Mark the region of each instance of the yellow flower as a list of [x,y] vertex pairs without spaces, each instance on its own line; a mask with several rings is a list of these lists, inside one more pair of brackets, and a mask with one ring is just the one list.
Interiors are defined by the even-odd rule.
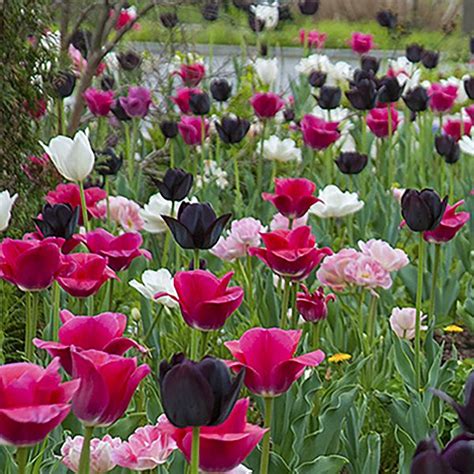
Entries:
[[463,332],[463,328],[455,324],[451,324],[443,328],[444,331],[450,333],[459,333]]
[[336,353],[328,358],[328,361],[332,363],[339,363],[350,360],[353,357],[349,354],[345,353]]

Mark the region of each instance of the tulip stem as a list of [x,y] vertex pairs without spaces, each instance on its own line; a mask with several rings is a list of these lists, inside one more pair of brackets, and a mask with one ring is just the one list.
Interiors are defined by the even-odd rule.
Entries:
[[414,360],[415,364],[416,388],[421,389],[421,370],[420,363],[421,341],[421,311],[423,287],[423,275],[424,253],[424,243],[423,234],[421,231],[419,234],[418,269],[417,285],[416,304],[416,311],[415,334],[415,355]]
[[290,293],[290,282],[289,278],[285,278],[284,283],[283,295],[282,299],[281,312],[281,318],[280,325],[283,330],[287,327],[289,301]]
[[258,157],[257,170],[257,181],[256,192],[258,193],[262,186],[263,167],[264,155],[264,144],[265,136],[267,125],[267,120],[263,119],[263,126],[260,144],[260,152]]
[[51,324],[52,338],[54,341],[58,341],[59,323],[60,298],[61,296],[60,291],[60,287],[56,280],[55,282],[54,280],[52,288],[52,311]]
[[196,361],[198,357],[198,346],[199,342],[198,340],[199,330],[194,328],[191,328],[191,332],[190,353],[190,359]]
[[199,437],[200,429],[199,425],[192,428],[192,440],[191,463],[191,469],[190,474],[198,474],[199,470],[199,447],[200,441]]
[[199,249],[194,249],[194,255],[193,266],[193,270],[199,270],[200,268],[200,264]]
[[82,212],[83,222],[84,228],[85,226],[86,231],[89,231],[89,224],[87,212],[87,208],[84,189],[83,181],[79,181],[80,196]]
[[395,171],[394,169],[395,165],[393,157],[393,148],[392,144],[393,138],[392,110],[392,105],[393,104],[389,103],[387,108],[388,116],[388,140],[389,138],[388,145],[389,148],[388,153],[388,177],[387,190],[390,190],[390,188],[393,183],[395,176]]
[[432,282],[430,296],[430,300],[429,315],[430,321],[435,319],[435,308],[436,294],[437,280],[439,269],[440,260],[441,252],[441,244],[435,244],[435,251],[433,267],[432,274]]
[[108,311],[112,311],[113,305],[114,284],[114,280],[113,278],[109,280],[109,298]]
[[319,347],[322,321],[319,321],[312,324],[312,348],[313,350]]
[[260,469],[259,474],[268,474],[270,457],[270,451],[271,429],[272,416],[273,406],[273,397],[264,397],[264,403],[265,407],[264,416],[264,427],[268,429],[263,438],[262,451]]
[[90,443],[92,438],[94,426],[84,426],[84,436],[80,459],[78,474],[90,474]]
[[26,359],[33,362],[34,352],[33,340],[36,336],[38,304],[37,293],[28,291],[26,294],[26,304],[27,312],[25,328],[25,351]]
[[26,447],[19,447],[16,452],[16,460],[18,467],[18,474],[26,474],[26,470],[28,461],[28,448]]

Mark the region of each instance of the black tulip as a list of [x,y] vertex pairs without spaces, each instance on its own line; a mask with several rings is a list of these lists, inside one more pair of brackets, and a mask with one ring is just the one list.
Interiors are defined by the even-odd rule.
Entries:
[[365,70],[357,68],[354,72],[352,80],[349,81],[351,87],[352,86],[357,86],[357,84],[363,80],[369,80],[373,82],[376,86],[378,88],[380,81],[372,70]]
[[442,218],[447,205],[447,196],[442,200],[434,190],[430,189],[425,189],[418,191],[414,189],[407,189],[402,196],[401,203],[402,215],[411,231],[420,232],[434,230],[439,224]]
[[114,104],[111,108],[111,110],[114,115],[118,120],[122,121],[126,121],[131,120],[131,118],[126,112],[121,105],[119,100],[115,100]]
[[345,174],[357,174],[361,172],[366,166],[368,161],[367,155],[356,152],[342,152],[335,161],[336,164],[340,171]]
[[419,86],[411,89],[404,94],[403,100],[409,109],[413,112],[421,112],[427,110],[429,101],[429,97],[426,88]]
[[206,203],[187,203],[183,202],[179,207],[177,219],[169,216],[162,216],[170,229],[177,243],[184,249],[210,249],[216,244],[224,228],[231,217],[230,213],[217,217],[210,204]]
[[383,11],[379,11],[376,15],[376,19],[380,26],[390,29],[394,29],[396,27],[397,23],[397,15],[395,15],[392,11],[388,10],[381,10]]
[[378,72],[380,65],[380,60],[373,56],[365,54],[361,56],[361,67],[362,71],[366,72],[370,72],[371,71],[374,75]]
[[416,43],[415,43],[408,45],[406,48],[406,56],[409,61],[413,63],[417,63],[421,61],[422,53],[423,55],[424,50],[423,46],[420,45]]
[[337,108],[340,104],[342,96],[342,90],[338,87],[328,86],[324,86],[320,88],[319,96],[317,99],[318,105],[323,109],[327,110],[331,110]]
[[220,138],[224,143],[229,144],[235,144],[240,142],[246,135],[249,130],[250,126],[250,122],[248,120],[237,117],[223,117],[220,123],[218,122],[215,123],[216,129]]
[[128,51],[128,52],[117,54],[117,58],[120,65],[125,71],[131,71],[135,69],[140,65],[141,61],[141,56],[133,51]]
[[392,77],[386,76],[381,80],[377,98],[379,102],[384,103],[390,103],[397,102],[400,98],[402,94],[405,86],[401,86],[396,77]]
[[279,4],[278,9],[279,14],[278,15],[279,21],[289,21],[293,20],[293,16],[290,9],[289,5],[280,5]]
[[179,428],[202,426],[213,426],[221,424],[226,420],[233,408],[238,398],[243,382],[245,373],[243,369],[234,379],[225,363],[212,357],[206,357],[199,362],[190,361],[182,354],[175,354],[169,362],[165,360],[161,362],[159,369],[159,383],[163,408],[168,420],[175,426]]
[[469,41],[469,47],[471,55],[474,55],[474,37],[471,37]]
[[169,201],[181,201],[187,197],[191,189],[193,182],[193,175],[179,168],[172,168],[167,170],[162,180],[156,180],[155,182],[163,198]]
[[435,139],[435,147],[438,154],[442,156],[447,164],[453,164],[457,162],[460,158],[461,150],[458,142],[452,137],[448,135],[438,135]]
[[36,225],[44,237],[59,237],[68,240],[74,235],[78,223],[79,217],[80,207],[78,206],[73,209],[69,204],[57,204],[53,205],[47,204],[42,208],[41,219],[33,219]]
[[318,0],[300,0],[298,4],[300,12],[304,15],[314,15],[318,10],[320,5],[320,1]]
[[375,82],[369,79],[361,79],[358,83],[354,85],[346,92],[346,96],[350,102],[353,107],[358,110],[370,110],[374,108],[376,103],[377,95],[376,85]]
[[189,106],[191,111],[196,115],[202,116],[208,114],[210,110],[210,96],[205,92],[200,93],[195,93],[191,94],[189,101]]
[[232,87],[226,79],[214,79],[211,83],[210,88],[211,94],[214,100],[221,102],[225,102],[231,96]]
[[60,71],[52,80],[52,85],[58,97],[62,98],[66,98],[72,95],[76,83],[76,79],[75,75],[70,72],[66,71]]
[[169,13],[164,13],[160,15],[160,20],[163,26],[168,29],[172,29],[177,26],[178,22],[179,21],[176,13],[172,12],[167,12]]
[[265,42],[261,42],[259,46],[259,55],[264,58],[268,56],[268,44]]
[[109,91],[114,89],[115,87],[115,80],[112,76],[108,75],[104,75],[101,80],[101,89],[105,91]]
[[72,36],[70,42],[77,50],[79,50],[84,58],[87,58],[88,54],[92,41],[92,34],[90,31],[76,30]]
[[113,149],[114,148],[109,147],[102,151],[96,152],[96,156],[100,159],[96,163],[95,168],[98,173],[103,176],[113,176],[117,175],[122,166],[123,162],[123,155],[117,155]]
[[422,54],[421,59],[422,64],[428,69],[433,69],[437,67],[439,60],[439,53],[434,51],[428,51],[424,50]]
[[295,113],[294,109],[290,108],[285,108],[283,112],[283,115],[286,122],[291,122],[295,120]]
[[471,100],[474,100],[474,76],[470,76],[470,77],[464,80],[464,88],[466,92],[466,93]]
[[96,178],[89,176],[84,180],[84,189],[95,188],[99,188],[103,189],[105,186],[105,177],[103,176]]
[[165,120],[160,123],[160,129],[165,137],[165,138],[170,139],[171,139],[175,138],[178,134],[178,127],[176,122],[171,120]]
[[256,17],[256,16],[253,12],[249,11],[248,18],[248,22],[250,27],[254,32],[258,33],[262,31],[263,31],[265,25],[264,21]]
[[318,88],[322,87],[325,83],[327,78],[327,74],[323,72],[319,71],[313,71],[309,74],[308,78],[309,84],[313,87]]
[[217,3],[209,3],[205,5],[204,6],[201,11],[203,18],[208,21],[215,21],[218,19],[219,11],[219,7]]

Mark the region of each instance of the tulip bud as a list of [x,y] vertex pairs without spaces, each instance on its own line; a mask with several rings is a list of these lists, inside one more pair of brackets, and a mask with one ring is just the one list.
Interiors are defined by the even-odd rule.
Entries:
[[419,86],[410,90],[403,96],[403,100],[409,109],[413,112],[419,112],[427,110],[429,101],[429,97],[426,89],[421,86]]
[[156,179],[155,183],[164,199],[171,201],[181,201],[187,197],[193,184],[193,175],[179,168],[168,169],[165,174],[162,181]]
[[133,309],[132,307],[131,314],[132,320],[134,320],[136,322],[140,322],[141,320],[141,313],[139,309],[135,307]]
[[103,176],[113,176],[117,175],[122,166],[123,162],[123,156],[115,153],[114,149],[109,147],[102,151],[96,153],[99,157],[103,157],[103,159],[97,162],[95,168],[98,173]]
[[36,225],[44,238],[51,237],[58,237],[66,239],[66,240],[71,238],[75,232],[78,224],[79,216],[80,206],[76,206],[74,209],[68,204],[57,204],[53,205],[47,204],[42,208],[41,219],[37,218],[33,219]]
[[466,93],[471,100],[474,100],[474,76],[470,76],[470,77],[464,80],[464,88],[466,92]]
[[442,201],[437,193],[431,189],[423,189],[421,192],[414,189],[407,189],[404,193],[401,200],[402,215],[410,229],[416,232],[421,232],[435,229],[439,224],[442,218],[447,205],[447,195]]
[[409,45],[406,48],[406,56],[409,61],[413,63],[417,63],[420,62],[424,49],[421,45],[414,43]]
[[229,117],[224,117],[221,121],[221,123],[217,122],[215,123],[216,129],[220,138],[224,143],[228,144],[232,144],[239,143],[246,135],[250,128],[250,122],[245,119]]
[[169,13],[164,13],[160,15],[160,20],[163,26],[168,29],[172,29],[177,25],[179,20],[178,19],[177,14],[173,12],[167,12]]
[[189,101],[189,106],[191,111],[196,115],[202,116],[208,114],[210,110],[210,100],[209,95],[205,92],[200,93],[195,93],[191,94]]
[[284,118],[286,122],[290,122],[295,120],[295,111],[291,108],[285,108],[283,112]]
[[320,93],[317,101],[319,106],[323,109],[327,110],[331,110],[337,108],[340,104],[342,95],[342,91],[339,87],[325,86],[320,87]]
[[140,65],[141,59],[140,55],[132,51],[127,51],[129,52],[117,54],[117,58],[120,65],[125,71],[131,71],[135,69]]
[[231,93],[232,87],[227,80],[223,79],[216,79],[211,82],[210,89],[213,99],[219,102],[225,102],[229,98]]
[[435,139],[435,146],[437,153],[443,157],[448,164],[453,164],[457,162],[460,157],[460,147],[457,141],[452,137],[448,135],[438,135]]
[[318,0],[300,0],[298,4],[300,12],[304,15],[308,15],[308,16],[316,14],[318,10],[320,5],[320,1]]
[[171,139],[176,137],[178,133],[178,127],[176,121],[166,120],[160,123],[160,129],[163,134],[167,139]]
[[365,54],[361,56],[361,67],[362,71],[366,72],[370,72],[371,71],[374,75],[378,72],[380,64],[380,60],[373,56]]
[[72,95],[76,83],[76,79],[75,75],[70,72],[66,71],[60,71],[52,80],[52,84],[55,91],[57,95],[61,98],[66,98]]
[[346,92],[346,96],[350,102],[353,107],[358,110],[369,110],[375,107],[377,95],[376,86],[375,82],[369,79],[362,79],[356,83]]
[[396,77],[391,77],[385,76],[382,80],[379,88],[377,97],[379,102],[384,103],[390,103],[397,102],[400,98],[403,92],[404,86],[401,86]]
[[296,306],[298,311],[307,322],[317,322],[327,318],[328,309],[327,306],[328,302],[336,300],[334,294],[325,295],[324,292],[323,287],[319,287],[312,295],[305,286],[301,285],[303,292],[297,293],[296,302]]
[[377,12],[376,19],[380,26],[390,29],[394,29],[396,27],[397,23],[397,15],[396,15],[389,10],[382,10],[382,11]]
[[434,51],[428,51],[424,50],[422,54],[421,59],[422,64],[428,69],[434,69],[438,65],[439,57],[439,53]]
[[104,75],[101,80],[101,89],[104,91],[109,91],[114,89],[115,87],[115,80],[112,76]]
[[339,156],[335,162],[340,171],[345,174],[357,174],[361,172],[367,165],[368,159],[367,155],[356,152],[342,152]]
[[235,404],[242,386],[245,371],[242,371],[233,379],[225,363],[212,357],[207,357],[198,362],[194,362],[185,358],[184,354],[175,354],[169,362],[165,360],[161,362],[159,370],[159,382],[163,409],[169,421],[175,426],[179,428],[194,426],[213,426],[221,424],[227,419]]
[[308,78],[309,84],[313,87],[318,88],[322,87],[325,83],[327,78],[327,74],[323,72],[319,71],[312,71],[309,76]]
[[205,20],[210,21],[214,21],[218,19],[219,7],[217,3],[207,3],[202,9],[202,15]]
[[278,4],[278,15],[279,21],[289,21],[293,20],[293,16],[289,5],[282,4]]

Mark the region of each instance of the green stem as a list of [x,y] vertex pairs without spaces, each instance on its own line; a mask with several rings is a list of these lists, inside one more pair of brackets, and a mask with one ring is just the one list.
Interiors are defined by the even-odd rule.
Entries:
[[240,180],[239,167],[236,153],[235,152],[233,157],[234,169],[234,178],[235,182],[236,192],[237,210],[241,210],[240,209],[242,205],[242,196],[240,186]]
[[27,447],[19,447],[16,452],[16,460],[18,467],[18,474],[26,474],[27,465],[28,461],[28,457],[29,451]]
[[369,313],[367,323],[367,328],[368,350],[369,354],[372,349],[375,337],[375,320],[377,304],[377,296],[373,295],[370,302]]
[[260,152],[258,157],[257,170],[257,181],[256,192],[259,193],[261,189],[262,185],[263,170],[264,152],[263,154],[264,147],[264,143],[267,126],[267,120],[263,120],[263,127],[260,145]]
[[190,359],[194,361],[197,361],[198,357],[198,351],[199,339],[198,341],[199,335],[199,330],[194,328],[191,328],[191,340],[190,355]]
[[393,138],[392,115],[392,111],[391,102],[388,105],[388,135],[389,141],[388,145],[389,149],[389,155],[388,160],[389,158],[388,169],[388,177],[387,190],[389,190],[394,180],[394,170],[395,164],[393,158]]
[[313,350],[319,347],[321,330],[322,321],[319,321],[312,324],[312,348]]
[[63,102],[62,98],[57,98],[56,100],[57,112],[57,131],[58,135],[63,135],[64,133],[64,117]]
[[89,224],[87,212],[87,208],[84,189],[83,181],[79,181],[80,196],[82,212],[83,222],[84,228],[85,226],[86,231],[89,231]]
[[112,311],[113,305],[114,299],[113,301],[114,287],[114,280],[113,278],[109,280],[109,298],[108,311]]
[[58,340],[59,324],[60,299],[60,287],[56,280],[55,282],[54,280],[52,288],[52,303],[53,301],[52,310],[51,324],[52,338],[55,342]]
[[419,234],[418,269],[417,285],[416,304],[416,311],[415,334],[415,358],[414,356],[415,367],[416,385],[417,389],[421,389],[421,367],[420,363],[421,343],[421,311],[423,287],[423,275],[424,253],[424,243],[423,234],[421,231]]
[[433,267],[432,274],[432,282],[430,296],[430,301],[429,314],[430,322],[435,320],[435,307],[436,295],[437,281],[439,269],[440,260],[441,252],[441,244],[435,244],[435,251]]
[[169,139],[169,143],[170,161],[170,168],[174,168],[175,163],[175,159],[174,154],[175,156],[174,149],[174,143],[173,139]]
[[290,287],[290,282],[289,278],[285,278],[281,309],[281,318],[280,325],[282,329],[286,329],[288,322],[288,309],[289,305]]
[[26,298],[27,310],[25,330],[25,353],[27,360],[33,362],[34,356],[34,351],[33,340],[36,335],[37,324],[38,314],[37,316],[38,308],[38,302],[37,293],[28,291],[26,294]]
[[199,474],[199,451],[200,439],[199,437],[200,427],[192,427],[192,440],[191,463],[191,467],[190,474]]
[[84,426],[84,438],[81,452],[80,459],[78,474],[90,474],[90,443],[92,438],[94,427],[92,426]]
[[200,262],[199,253],[199,249],[194,249],[194,258],[193,262],[194,270],[199,270],[200,268]]
[[453,202],[454,200],[454,179],[455,169],[454,165],[446,165],[448,166],[449,178],[449,202]]
[[268,474],[269,469],[270,453],[271,427],[273,406],[273,397],[264,397],[265,412],[264,415],[264,427],[269,429],[264,436],[262,446],[262,451],[260,469],[259,474]]
[[110,217],[110,201],[109,197],[110,193],[110,183],[108,177],[104,176],[105,185],[106,197],[106,215],[107,223],[110,227],[111,226]]

